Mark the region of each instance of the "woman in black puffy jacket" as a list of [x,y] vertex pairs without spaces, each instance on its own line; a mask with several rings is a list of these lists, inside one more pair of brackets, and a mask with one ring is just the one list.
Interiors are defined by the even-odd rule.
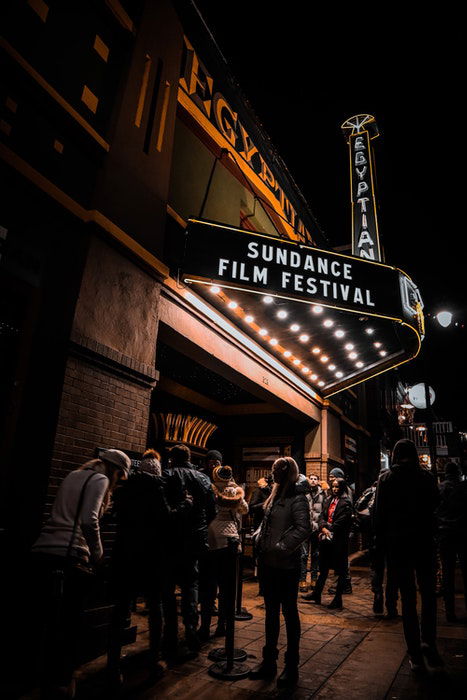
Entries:
[[346,484],[343,478],[336,478],[331,483],[331,496],[326,499],[319,521],[319,540],[320,574],[313,593],[301,597],[310,602],[321,604],[321,596],[330,569],[333,568],[338,576],[335,597],[327,607],[331,609],[342,609],[342,593],[344,588],[347,569],[349,535],[352,522],[352,505],[349,497],[346,492]]
[[265,623],[265,643],[262,663],[255,669],[250,672],[250,678],[255,679],[273,678],[277,672],[278,640],[280,625],[280,614],[281,606],[286,625],[287,639],[287,650],[285,654],[285,668],[277,682],[280,687],[295,685],[298,679],[300,624],[297,606],[298,591],[300,572],[301,545],[311,534],[310,504],[306,495],[309,488],[306,478],[299,474],[298,464],[291,457],[282,457],[275,461],[273,467],[274,486],[271,494],[265,503],[265,515],[257,540],[258,554],[263,574],[263,587],[266,612]]

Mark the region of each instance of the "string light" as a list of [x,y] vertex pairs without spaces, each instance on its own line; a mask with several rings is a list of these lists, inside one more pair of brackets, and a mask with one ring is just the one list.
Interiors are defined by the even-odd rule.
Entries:
[[245,319],[245,322],[250,324],[254,321],[254,317],[251,315],[246,315],[244,321]]
[[328,356],[324,355],[323,354],[320,358],[320,361],[324,363],[327,363],[329,360]]
[[319,386],[321,387],[325,385],[325,382],[322,380],[321,379],[318,383],[318,387]]
[[379,353],[381,357],[385,357],[387,354],[388,353],[384,350],[380,351]]
[[328,368],[330,371],[334,371],[336,368],[337,367],[333,364],[330,364],[328,367]]
[[345,345],[345,349],[349,351],[354,349],[354,345],[352,343],[348,343]]
[[216,294],[217,294],[221,291],[219,286],[211,286],[210,289],[211,293]]
[[297,324],[295,323],[291,325],[290,328],[291,331],[296,332],[300,330],[300,326]]
[[321,314],[323,311],[323,307],[318,305],[313,305],[312,308],[312,312],[316,314]]
[[259,334],[262,336],[266,336],[268,333],[268,331],[266,329],[262,328],[259,330]]
[[263,298],[263,302],[267,304],[271,304],[273,301],[273,297],[269,296],[264,296]]
[[344,372],[338,371],[335,374],[335,376],[338,378],[342,378],[344,376],[343,373]]
[[382,345],[382,343],[380,342],[374,342],[374,347],[376,348],[380,348]]
[[312,381],[316,381],[318,379],[318,375],[317,375],[313,373],[310,377]]
[[302,342],[307,342],[309,340],[309,336],[307,334],[303,334],[299,336],[299,340]]
[[233,301],[231,301],[228,303],[228,307],[231,309],[236,309],[238,305],[237,302]]
[[310,372],[308,371],[310,371],[308,367],[303,367],[302,369],[302,373],[303,371],[306,374]]
[[295,365],[299,365],[301,362],[297,357],[295,360],[294,358],[293,364]]
[[288,315],[288,312],[284,310],[279,310],[277,314],[277,317],[281,319],[285,319]]
[[291,351],[287,350],[285,351],[284,352],[284,356],[287,358],[291,357],[292,354]]
[[351,352],[350,354],[349,352],[349,358],[352,359],[356,359],[358,356],[359,355],[355,352]]
[[360,361],[356,362],[356,367],[358,368],[362,368],[364,365],[364,363]]
[[342,330],[338,330],[335,333],[335,335],[337,338],[341,338],[345,336],[345,332]]
[[321,351],[321,349],[317,346],[316,346],[312,349],[312,353],[315,354],[315,355],[320,353]]
[[269,341],[270,344],[274,346],[277,345],[278,342],[277,339],[273,338],[272,337]]
[[367,334],[372,335],[374,333],[374,329],[372,328],[366,328],[365,331]]
[[326,319],[323,323],[324,326],[328,328],[332,327],[334,325],[334,321],[330,319]]

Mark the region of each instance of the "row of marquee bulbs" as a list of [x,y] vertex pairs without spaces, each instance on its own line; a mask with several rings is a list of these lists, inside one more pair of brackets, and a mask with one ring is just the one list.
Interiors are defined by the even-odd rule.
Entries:
[[[327,369],[334,372],[336,378],[341,379],[344,375],[343,371],[337,370],[336,365],[332,363],[328,364],[330,358],[323,353],[319,359],[323,364],[327,364]],[[348,343],[343,347],[350,352],[348,356],[350,360],[354,360],[358,358],[358,354],[354,350],[354,344]],[[380,357],[385,357],[387,354],[386,350],[382,349],[382,343],[377,341],[373,344],[379,351]],[[319,379],[318,375],[313,372],[310,376],[311,380],[316,381],[320,387],[325,386],[326,382]],[[233,310],[239,308],[237,302],[224,297],[228,307]],[[319,316],[323,311],[323,307],[318,305],[312,305],[312,312]],[[283,320],[288,317],[288,312],[284,310],[279,310],[276,315],[279,319]],[[325,319],[323,322],[323,327],[330,328],[334,326],[334,321],[331,319]],[[274,298],[265,294],[263,297],[263,302],[268,305],[273,303]],[[333,334],[338,338],[343,338],[346,332],[338,328]],[[245,323],[252,324],[254,321],[254,317],[247,313],[244,317]],[[210,288],[211,293],[218,295],[221,291],[221,288],[215,285]],[[266,339],[268,335],[268,331],[261,327],[258,331],[259,335]],[[304,333],[299,336],[299,340],[304,343],[309,340],[309,335]],[[298,332],[300,328],[299,324],[293,323],[290,327],[291,332]],[[321,349],[316,346],[312,348],[313,355],[320,355]],[[271,337],[268,342],[273,346],[279,345],[277,339]],[[288,350],[284,350],[283,354],[287,359],[292,358],[292,353]],[[297,367],[302,363],[300,359],[295,357],[292,361]],[[302,366],[302,372],[308,375],[311,371],[307,366]],[[356,361],[355,366],[360,369],[364,367],[364,363],[360,361]],[[365,332],[369,335],[373,335],[374,329],[368,327]]]

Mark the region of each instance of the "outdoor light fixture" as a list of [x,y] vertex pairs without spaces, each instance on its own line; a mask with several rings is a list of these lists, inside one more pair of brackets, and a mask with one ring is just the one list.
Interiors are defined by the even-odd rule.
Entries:
[[343,376],[343,372],[339,371],[338,370],[335,374],[336,377],[338,378],[342,378]]
[[383,345],[382,344],[381,342],[375,342],[374,345],[374,347],[379,348]]
[[254,321],[254,317],[251,315],[246,315],[245,317],[245,321],[250,324]]
[[284,352],[284,357],[288,358],[292,355],[291,351],[287,350],[285,351]]
[[312,305],[312,312],[316,314],[321,314],[323,311],[323,307],[318,305],[314,305],[313,307]]
[[328,367],[328,368],[330,371],[334,371],[336,368],[337,367],[333,364],[330,364]]
[[355,352],[350,352],[349,354],[349,358],[352,359],[356,359],[358,356],[359,355]]
[[345,333],[343,330],[338,330],[335,332],[335,336],[338,338],[340,338],[344,337]]
[[327,363],[329,360],[328,356],[324,355],[323,354],[320,358],[320,361],[324,363]]
[[269,296],[264,296],[263,298],[263,302],[267,304],[271,304],[273,301],[273,297]]
[[267,335],[268,331],[266,329],[262,328],[259,330],[259,334],[262,336],[263,336]]
[[231,309],[233,309],[237,308],[238,305],[237,302],[233,301],[231,301],[228,303],[228,307]]
[[285,310],[281,310],[277,312],[277,317],[281,319],[285,319],[288,315],[288,314]]
[[299,340],[302,342],[307,342],[309,340],[309,336],[307,334],[303,334],[299,336]]
[[311,380],[315,381],[319,378],[318,377],[316,374],[312,374],[310,378],[311,378]]
[[440,325],[445,328],[449,326],[450,325],[452,321],[453,315],[451,312],[447,311],[441,311],[435,317]]
[[290,326],[290,330],[294,332],[298,332],[296,331],[300,330],[300,326],[299,325],[295,323]]
[[319,354],[321,351],[321,349],[317,346],[312,349],[313,354]]
[[350,351],[354,349],[354,345],[350,343],[348,343],[345,345],[345,349]]
[[387,354],[388,353],[384,350],[380,351],[379,353],[381,357],[385,357]]
[[358,368],[362,368],[364,365],[364,363],[360,361],[356,362],[356,367]]
[[325,382],[321,380],[318,382],[318,386],[322,386],[321,387],[325,385]]
[[334,325],[334,321],[330,319],[326,319],[323,323],[324,326],[328,328],[332,327]]
[[212,286],[211,285],[210,290],[213,294],[218,294],[220,291],[220,287],[216,286]]
[[295,360],[294,358],[293,364],[295,365],[299,365],[301,361],[297,358]]
[[273,345],[277,345],[278,342],[277,339],[273,338],[272,337],[269,341],[270,344]]
[[372,328],[367,328],[365,329],[367,334],[372,335],[374,333],[374,329]]
[[309,373],[309,371],[310,371],[308,367],[303,367],[302,370],[305,374]]

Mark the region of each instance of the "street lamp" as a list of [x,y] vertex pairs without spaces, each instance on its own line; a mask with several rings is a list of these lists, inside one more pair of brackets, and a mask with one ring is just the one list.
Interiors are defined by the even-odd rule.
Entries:
[[452,321],[453,315],[450,311],[440,311],[435,317],[440,325],[444,328],[446,328],[450,325]]

